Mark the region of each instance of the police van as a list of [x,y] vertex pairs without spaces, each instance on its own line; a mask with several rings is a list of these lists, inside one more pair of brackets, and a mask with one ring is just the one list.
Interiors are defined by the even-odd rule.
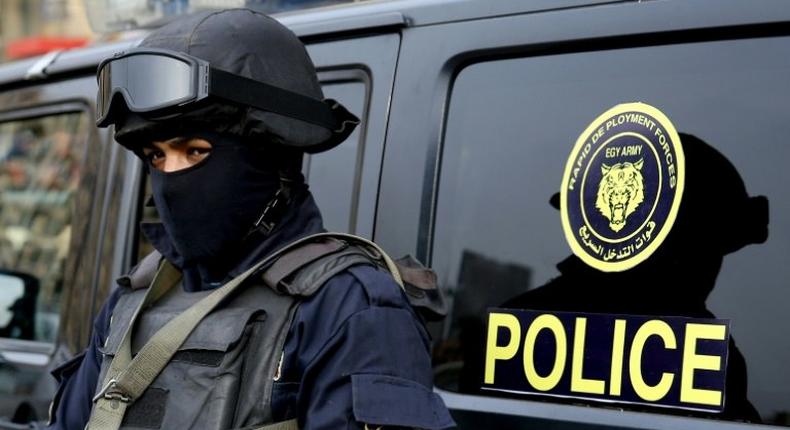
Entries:
[[[790,341],[786,335],[790,322],[790,202],[787,198],[790,124],[790,7],[785,0],[499,0],[391,0],[327,6],[274,15],[302,38],[317,68],[326,97],[337,99],[363,120],[361,126],[337,149],[305,159],[304,171],[329,229],[370,237],[393,255],[411,254],[434,269],[446,298],[447,318],[431,325],[436,388],[461,429],[600,429],[737,429],[790,427]],[[19,429],[44,421],[57,384],[48,372],[85,348],[91,335],[92,320],[118,278],[151,249],[137,228],[142,220],[157,216],[146,204],[148,188],[140,160],[113,142],[111,130],[95,128],[96,67],[101,60],[138,42],[134,38],[0,65],[0,428]]]

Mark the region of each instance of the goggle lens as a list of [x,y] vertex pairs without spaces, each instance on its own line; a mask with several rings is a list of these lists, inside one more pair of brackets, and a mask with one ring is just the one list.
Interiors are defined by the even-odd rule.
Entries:
[[195,74],[191,64],[176,58],[162,55],[150,54],[138,54],[112,60],[104,65],[100,71],[98,79],[99,89],[97,100],[98,110],[104,119],[109,116],[112,98],[117,92],[122,94],[129,109],[135,112],[147,112],[162,108],[176,105],[195,97]]

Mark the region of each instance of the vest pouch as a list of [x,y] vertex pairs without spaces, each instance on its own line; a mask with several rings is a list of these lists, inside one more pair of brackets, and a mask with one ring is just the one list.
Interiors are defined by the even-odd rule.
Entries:
[[[174,429],[219,430],[234,427],[241,384],[249,370],[244,366],[257,349],[249,346],[265,343],[262,337],[267,320],[267,312],[258,304],[265,303],[264,297],[254,297],[267,292],[261,288],[249,288],[225,305],[206,316],[190,334],[167,365],[144,393],[129,406],[123,421],[122,429]],[[174,289],[139,316],[132,335],[132,352],[134,356],[162,326],[208,294],[208,292],[187,293],[178,288]],[[125,328],[138,302],[135,297],[145,291],[135,291],[122,297],[117,306],[107,341],[102,352],[106,355],[102,368],[101,382],[111,359],[118,349]]]
[[[209,315],[201,322],[178,350],[171,361],[139,400],[141,406],[152,404],[155,408],[160,401],[145,401],[152,388],[166,391],[154,394],[158,397],[166,397],[162,426],[155,428],[202,429],[226,429],[232,426],[246,356],[245,352],[253,334],[261,331],[255,328],[265,323],[265,313],[249,308],[223,309]],[[125,418],[130,426],[137,427],[140,423],[137,417],[149,420],[153,409],[143,407],[138,416],[131,407]],[[136,346],[133,341],[133,351],[139,350],[143,345]]]

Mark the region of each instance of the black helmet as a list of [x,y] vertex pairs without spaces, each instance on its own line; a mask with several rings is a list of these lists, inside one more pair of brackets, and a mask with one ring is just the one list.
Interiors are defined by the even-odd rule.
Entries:
[[686,159],[686,186],[683,199],[673,231],[667,240],[675,242],[675,246],[692,249],[697,244],[704,244],[705,249],[725,255],[735,252],[748,245],[764,243],[768,239],[769,211],[768,199],[763,196],[750,196],[745,186],[743,178],[732,163],[724,155],[701,139],[691,134],[679,133]]
[[[316,101],[324,99],[313,64],[300,40],[288,29],[272,18],[249,9],[233,9],[215,12],[203,12],[181,18],[167,24],[148,35],[139,47],[181,53],[206,61],[214,68],[310,98]],[[138,149],[138,143],[198,131],[208,131],[239,136],[247,140],[267,140],[303,152],[314,153],[329,149],[344,141],[360,121],[334,100],[324,100],[330,110],[329,114],[338,126],[334,129],[284,115],[241,104],[209,99],[192,105],[173,115],[157,119],[125,109],[125,113],[114,118],[116,140],[131,150]],[[231,90],[244,92],[246,87],[240,86]]]

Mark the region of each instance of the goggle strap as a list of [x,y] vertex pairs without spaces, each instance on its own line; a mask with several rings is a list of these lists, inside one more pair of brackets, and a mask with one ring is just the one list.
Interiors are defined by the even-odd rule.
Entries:
[[232,102],[252,107],[318,125],[333,131],[339,128],[337,120],[331,108],[324,102],[310,97],[211,67],[210,72],[209,95],[219,97]]

